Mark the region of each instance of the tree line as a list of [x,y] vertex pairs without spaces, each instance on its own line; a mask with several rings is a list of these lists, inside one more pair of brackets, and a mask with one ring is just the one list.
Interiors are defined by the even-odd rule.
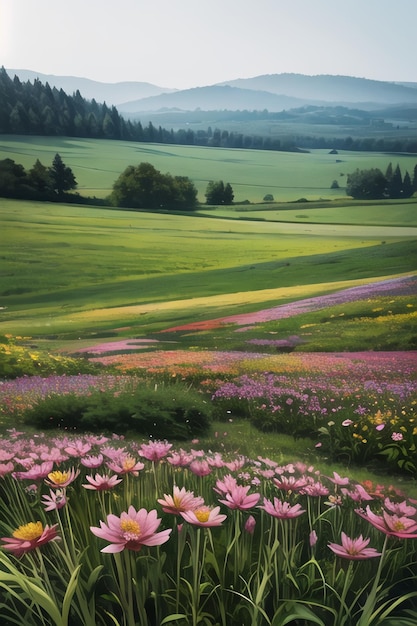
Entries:
[[[58,152],[50,166],[44,166],[38,158],[33,166],[28,171],[20,164],[9,158],[0,161],[0,196],[21,199],[82,203],[100,205],[109,205],[122,208],[183,210],[188,211],[196,209],[198,204],[197,190],[190,178],[183,176],[173,176],[168,173],[162,173],[149,163],[143,162],[136,166],[130,165],[120,175],[113,185],[112,191],[109,197],[103,200],[83,197],[77,194],[67,193],[77,188],[77,182],[73,172],[63,161]],[[222,181],[209,181],[205,195],[207,205],[227,205],[233,203],[234,194],[231,185]]]
[[179,129],[175,131],[154,125],[150,122],[144,126],[140,121],[124,120],[115,107],[84,99],[78,89],[71,97],[62,90],[35,79],[32,85],[31,81],[22,82],[16,75],[12,80],[3,66],[0,70],[0,133],[114,139],[139,142],[216,147],[281,151],[301,151],[316,148],[331,148],[366,151],[417,152],[417,139],[334,138],[302,136],[275,137],[253,134],[252,135],[210,127],[206,130]]
[[394,170],[391,162],[387,168],[385,174],[378,168],[373,168],[366,170],[361,170],[357,169],[347,177],[346,193],[356,199],[398,199],[411,197],[417,190],[417,164],[415,165],[412,178],[407,170],[403,176],[398,163]]

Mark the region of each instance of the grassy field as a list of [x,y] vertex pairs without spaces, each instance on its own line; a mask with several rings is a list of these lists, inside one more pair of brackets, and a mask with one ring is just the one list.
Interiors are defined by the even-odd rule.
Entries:
[[[204,195],[208,181],[221,179],[232,184],[236,201],[261,202],[265,194],[273,194],[275,201],[293,201],[304,197],[311,200],[342,198],[345,194],[346,176],[357,168],[362,169],[377,167],[384,172],[390,162],[400,165],[403,175],[407,169],[411,175],[417,160],[415,156],[357,152],[341,152],[337,155],[330,155],[327,150],[314,150],[310,154],[196,147],[99,140],[47,137],[8,136],[0,136],[0,159],[10,158],[30,169],[38,157],[44,165],[50,165],[54,156],[58,151],[64,161],[73,171],[78,182],[78,192],[83,195],[103,198],[108,195],[115,181],[128,165],[135,165],[144,161],[152,163],[160,171],[189,177],[197,187],[200,203],[205,201]],[[338,180],[341,189],[330,189],[333,180]]]
[[[31,335],[72,334],[132,326],[137,334],[195,320],[247,311],[314,295],[365,282],[372,278],[411,272],[417,268],[416,227],[311,224],[301,224],[229,219],[188,215],[163,215],[53,204],[3,200],[0,207],[0,222],[2,238],[0,333]],[[407,219],[412,223],[414,207],[406,204]]]

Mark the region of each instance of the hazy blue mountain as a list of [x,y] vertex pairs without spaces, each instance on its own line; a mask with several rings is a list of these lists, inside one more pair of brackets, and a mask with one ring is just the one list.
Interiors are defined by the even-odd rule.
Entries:
[[283,94],[279,95],[265,91],[260,91],[229,86],[208,86],[179,91],[172,93],[149,97],[119,105],[118,110],[122,113],[132,113],[142,111],[152,111],[164,109],[194,110],[198,109],[207,110],[264,110],[279,111],[312,103],[312,101],[289,96]]
[[248,89],[266,91],[277,94],[285,94],[292,97],[342,103],[368,103],[373,102],[379,104],[417,103],[415,83],[407,84],[384,81],[379,81],[362,78],[334,75],[319,75],[311,76],[299,74],[282,73],[257,76],[252,78],[231,80],[218,84]]
[[80,77],[47,75],[35,71],[20,69],[6,69],[7,73],[13,78],[16,74],[22,82],[29,81],[33,82],[37,77],[44,85],[47,81],[51,87],[61,88],[70,96],[78,89],[84,98],[90,100],[94,98],[97,102],[106,102],[107,105],[117,105],[124,102],[157,95],[165,92],[169,93],[176,90],[161,87],[145,82],[131,82],[105,83],[92,80]]
[[47,75],[35,71],[6,69],[10,76],[18,75],[21,81],[38,79],[43,83],[47,82],[70,95],[78,89],[83,97],[116,106],[121,114],[130,115],[163,110],[186,111],[202,110],[259,111],[266,109],[271,112],[278,112],[308,105],[329,106],[339,105],[369,110],[392,106],[417,106],[417,83],[405,83],[373,80],[348,76],[291,74],[287,73],[256,76],[252,78],[231,80],[223,83],[184,90],[169,89],[145,82],[130,82],[104,83],[80,77]]

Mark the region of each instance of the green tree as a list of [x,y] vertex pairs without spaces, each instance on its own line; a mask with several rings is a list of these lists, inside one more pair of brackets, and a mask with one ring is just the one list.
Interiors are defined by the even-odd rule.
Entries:
[[383,173],[377,168],[373,168],[368,170],[361,170],[357,169],[351,174],[347,175],[347,180],[346,193],[356,199],[378,199],[383,198],[386,192],[387,181]]
[[191,210],[195,208],[197,201],[197,192],[192,182],[186,177],[173,177],[169,174],[163,174],[150,163],[143,162],[136,166],[128,166],[115,182],[110,199],[114,206],[153,209],[167,208]]
[[51,181],[48,168],[41,163],[39,159],[37,159],[34,165],[29,171],[28,176],[29,184],[37,191],[43,194],[50,190],[51,186]]
[[413,171],[413,175],[412,184],[413,192],[417,192],[417,164],[416,164]]
[[52,165],[49,169],[49,175],[51,182],[51,187],[53,191],[60,195],[69,190],[75,189],[77,185],[75,177],[71,169],[64,164],[60,155],[57,153],[54,158]]
[[206,200],[206,204],[211,205],[217,205],[232,204],[234,196],[232,187],[229,182],[225,185],[222,180],[219,181],[210,181],[207,186],[205,194]]
[[403,191],[403,183],[401,171],[398,163],[389,182],[388,180],[387,191],[390,198],[401,198]]
[[411,197],[412,196],[414,191],[410,175],[409,174],[407,170],[404,176],[402,191],[402,197],[407,198]]

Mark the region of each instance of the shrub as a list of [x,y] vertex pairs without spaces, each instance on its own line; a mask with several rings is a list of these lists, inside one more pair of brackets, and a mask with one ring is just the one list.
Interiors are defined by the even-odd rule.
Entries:
[[68,357],[51,354],[34,346],[23,343],[17,338],[8,335],[6,336],[0,336],[0,378],[12,379],[24,376],[31,376],[35,375],[48,376],[52,374],[63,374],[70,375],[82,373],[90,373],[95,372],[100,369],[98,365],[90,363],[85,359]]
[[76,429],[83,432],[101,432],[136,433],[150,437],[179,439],[183,440],[205,434],[211,422],[211,404],[205,401],[204,396],[196,391],[177,383],[173,385],[151,387],[143,385],[132,391],[95,391],[89,395],[81,395],[69,394],[65,395],[53,394],[37,402],[23,413],[25,422],[40,429],[58,428],[63,429]]

